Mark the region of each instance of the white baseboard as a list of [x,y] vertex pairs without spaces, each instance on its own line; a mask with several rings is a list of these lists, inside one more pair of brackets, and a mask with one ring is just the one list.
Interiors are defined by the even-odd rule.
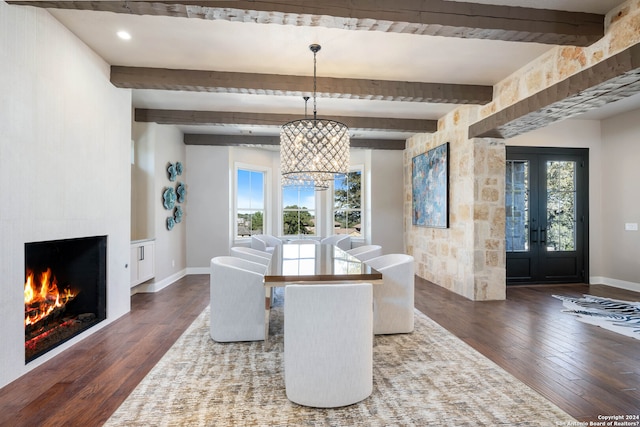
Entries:
[[640,292],[640,283],[629,282],[610,278],[594,276],[595,277],[590,277],[590,284],[601,284],[628,290],[638,292]]
[[210,274],[210,267],[190,267],[192,268],[187,268],[187,275],[198,274]]
[[160,281],[149,281],[141,284],[131,289],[131,294],[140,293],[154,293],[159,291],[167,287],[187,275],[187,271],[188,270],[184,269]]

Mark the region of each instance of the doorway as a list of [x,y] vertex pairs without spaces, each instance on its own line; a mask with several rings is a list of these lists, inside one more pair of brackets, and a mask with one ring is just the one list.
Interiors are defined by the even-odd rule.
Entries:
[[588,283],[588,149],[517,147],[506,147],[506,191],[505,195],[506,215],[506,265],[507,285],[525,284]]

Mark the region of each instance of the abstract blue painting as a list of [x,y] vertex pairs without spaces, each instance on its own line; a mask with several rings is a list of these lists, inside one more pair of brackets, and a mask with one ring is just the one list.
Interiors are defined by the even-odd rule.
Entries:
[[449,143],[445,143],[413,158],[412,163],[412,191],[413,225],[438,228],[448,228],[448,193]]

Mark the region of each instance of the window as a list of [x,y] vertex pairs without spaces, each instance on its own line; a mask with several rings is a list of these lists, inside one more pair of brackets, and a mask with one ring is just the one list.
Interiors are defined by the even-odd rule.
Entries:
[[282,187],[282,199],[283,203],[282,216],[282,228],[284,236],[316,235],[316,197],[314,188],[298,187]]
[[506,252],[524,252],[528,251],[530,247],[529,236],[529,202],[530,198],[529,189],[530,182],[529,171],[529,161],[524,160],[507,160],[506,165],[506,189],[505,194],[506,204]]
[[334,182],[333,203],[334,234],[347,234],[353,237],[362,237],[362,199],[361,184],[362,170],[353,170],[347,174],[338,176]]
[[265,212],[265,171],[250,170],[241,168],[237,168],[236,179],[236,237],[240,238],[263,233]]

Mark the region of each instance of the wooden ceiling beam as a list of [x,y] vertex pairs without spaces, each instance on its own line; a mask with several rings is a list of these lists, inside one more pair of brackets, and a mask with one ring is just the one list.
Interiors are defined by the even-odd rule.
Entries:
[[[110,80],[117,87],[124,88],[229,93],[257,94],[291,96],[311,96],[310,90],[313,86],[313,76],[272,75],[264,74],[153,68],[112,66]],[[317,77],[317,97],[374,100],[486,105],[492,100],[493,86],[487,86],[432,83],[355,79]]]
[[6,1],[10,4],[51,8],[89,10],[141,15],[150,15],[244,22],[278,24],[302,26],[318,26],[354,30],[375,31],[464,38],[470,38],[563,45],[588,46],[604,36],[604,15],[576,12],[439,0],[349,0],[329,0],[321,2],[307,2],[296,0],[265,1],[257,0],[209,1],[122,1]]
[[[280,145],[280,140],[279,136],[232,135],[196,134],[188,133],[184,135],[184,144],[189,145],[230,146],[266,146],[275,147]],[[357,138],[350,138],[350,144],[352,148],[363,148],[385,150],[405,150],[406,140],[369,139]]]
[[540,128],[557,121],[567,119],[635,94],[640,93],[640,44],[637,44],[599,63],[524,99],[470,126],[468,138],[486,137],[497,138],[510,138]]
[[[142,109],[137,108],[134,113],[135,121],[140,122],[153,122],[161,124],[186,125],[238,125],[281,126],[288,122],[302,118],[296,115],[257,113],[227,112],[176,110]],[[333,120],[344,123],[353,131],[388,131],[414,133],[431,133],[437,130],[437,121],[431,120],[404,119],[375,117],[329,116],[323,116],[318,118]]]

